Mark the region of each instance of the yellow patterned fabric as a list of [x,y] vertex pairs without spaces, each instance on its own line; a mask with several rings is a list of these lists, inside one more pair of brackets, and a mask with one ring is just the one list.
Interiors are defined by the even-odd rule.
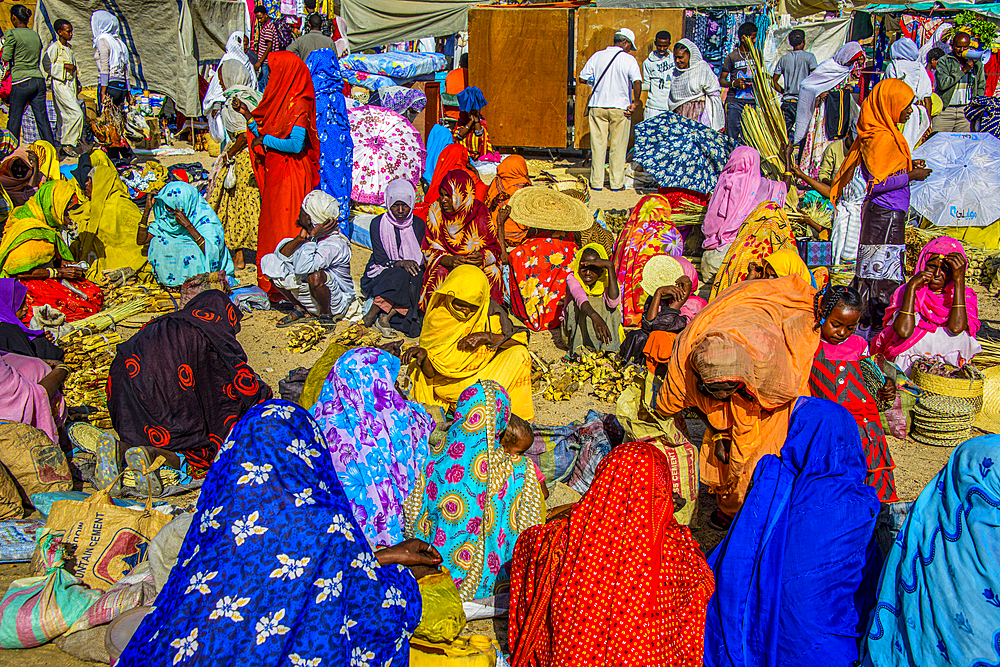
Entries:
[[739,229],[724,258],[714,282],[709,300],[715,299],[720,292],[747,279],[749,267],[752,262],[763,268],[763,261],[773,253],[786,248],[796,251],[796,246],[792,228],[782,207],[769,200],[758,205],[747,217]]
[[[248,149],[244,149],[237,154],[233,165],[235,184],[232,189],[225,188],[224,184],[227,167],[222,166],[219,174],[214,180],[212,189],[208,197],[209,204],[216,212],[224,228],[226,246],[234,251],[241,249],[257,251],[258,224],[261,207],[261,200]],[[225,154],[218,159],[225,160]]]

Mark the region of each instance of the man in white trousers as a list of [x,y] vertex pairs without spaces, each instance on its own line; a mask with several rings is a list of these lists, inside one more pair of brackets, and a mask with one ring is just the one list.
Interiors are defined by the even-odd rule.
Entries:
[[608,156],[610,190],[617,191],[624,190],[625,159],[630,133],[630,119],[637,106],[641,91],[642,77],[638,61],[629,53],[635,50],[635,33],[627,28],[621,28],[615,33],[612,45],[592,55],[582,69],[579,79],[591,87],[591,93],[588,104],[592,168],[590,185],[593,190],[603,190],[606,152]]
[[75,56],[70,45],[74,29],[68,20],[60,19],[53,24],[58,38],[46,49],[43,59],[43,66],[51,80],[54,105],[57,112],[60,131],[59,141],[63,153],[73,156],[78,154],[77,146],[82,138],[84,115],[78,100],[78,78]]

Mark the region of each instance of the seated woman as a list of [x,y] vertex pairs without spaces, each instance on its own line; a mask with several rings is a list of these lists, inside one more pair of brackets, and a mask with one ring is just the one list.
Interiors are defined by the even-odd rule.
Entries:
[[455,132],[455,142],[466,147],[472,160],[479,160],[488,159],[495,151],[490,141],[486,121],[482,114],[482,109],[488,104],[479,88],[474,86],[463,89],[457,96],[460,112]]
[[421,404],[408,402],[396,391],[395,382],[400,369],[400,359],[385,351],[369,348],[355,348],[345,353],[337,360],[322,387],[317,401],[310,411],[317,422],[333,459],[333,464],[355,518],[372,548],[386,547],[402,541],[404,524],[403,502],[410,494],[429,454],[428,439],[436,424]]
[[[599,465],[591,488],[567,513],[524,532],[517,540],[512,563],[509,628],[511,664],[547,666],[649,664],[702,667],[705,612],[714,588],[712,574],[689,529],[679,525],[674,518],[668,459],[651,443],[628,443],[617,446]],[[619,576],[627,576],[630,585],[624,586]],[[628,574],[620,570],[627,562]]]
[[385,197],[387,211],[373,220],[370,227],[372,253],[360,281],[362,294],[372,299],[372,305],[362,322],[369,327],[376,323],[384,330],[390,327],[410,337],[418,337],[422,323],[422,315],[419,308],[423,279],[424,256],[421,249],[426,227],[425,221],[412,215],[416,197],[414,187],[404,179],[396,179],[387,186]]
[[787,194],[786,183],[769,180],[761,175],[759,151],[751,147],[742,146],[735,149],[724,167],[708,205],[702,227],[704,234],[701,277],[706,282],[715,281],[710,299],[727,287],[746,279],[750,262],[758,262],[773,252],[785,247],[795,248],[793,231],[782,208]]
[[[89,264],[87,279],[98,281],[102,279],[105,273],[125,269],[138,273],[143,272],[144,278],[152,276],[143,249],[137,242],[139,224],[142,219],[142,212],[129,197],[127,189],[114,167],[108,164],[99,163],[92,167],[84,178],[83,190],[89,201],[89,213],[83,216],[79,225],[79,233],[71,248],[75,255]],[[147,195],[147,201],[153,198]]]
[[813,290],[796,276],[768,280],[746,281],[734,286],[714,300],[687,326],[676,341],[656,404],[662,415],[675,415],[685,408],[694,407],[708,425],[701,449],[700,479],[718,496],[719,508],[711,518],[717,528],[726,528],[742,504],[758,461],[766,454],[779,452],[787,431],[791,400],[807,393],[809,374],[821,334],[814,328]]
[[880,505],[874,489],[865,484],[867,470],[854,422],[847,410],[821,398],[798,398],[791,413],[787,437],[782,439],[781,456],[764,456],[759,463],[744,508],[709,559],[717,585],[707,611],[704,663],[706,667],[732,667],[755,664],[802,665],[852,665],[858,660],[859,639],[873,602],[879,575],[879,560],[873,534]]
[[410,397],[418,402],[450,408],[454,406],[465,389],[482,379],[494,380],[507,390],[515,414],[530,421],[534,418],[530,377],[531,361],[527,349],[528,335],[523,328],[514,328],[504,308],[490,298],[489,283],[482,271],[476,267],[465,265],[453,270],[435,292],[425,315],[419,346],[405,351],[402,363],[415,362],[410,373],[414,384]]
[[274,250],[260,259],[259,268],[280,295],[294,306],[292,312],[278,323],[277,327],[284,327],[311,316],[318,317],[321,324],[333,324],[343,318],[354,301],[354,284],[350,274],[351,245],[339,230],[340,209],[336,198],[320,190],[314,190],[304,197],[298,220],[299,233],[293,238],[281,239]]
[[640,287],[646,296],[640,328],[627,333],[619,351],[620,356],[625,360],[642,365],[647,365],[647,357],[644,351],[652,332],[663,332],[672,335],[667,337],[670,349],[677,333],[683,330],[695,315],[703,309],[706,304],[705,300],[695,295],[698,283],[697,271],[691,263],[682,257],[659,255],[650,259],[644,267]]
[[415,539],[375,552],[366,543],[314,421],[304,409],[284,401],[271,401],[253,408],[233,429],[200,493],[194,519],[154,609],[144,617],[121,656],[121,664],[169,667],[184,660],[209,664],[325,665],[368,664],[407,664],[410,636],[419,624],[422,605],[417,579],[440,565],[441,558],[431,545]]
[[0,162],[0,185],[9,197],[13,206],[22,206],[36,192],[42,180],[43,176],[39,170],[39,161],[37,153],[31,150],[31,146],[22,146],[4,157]]
[[14,210],[5,228],[0,244],[0,277],[11,277],[23,282],[27,290],[27,303],[29,307],[49,305],[63,313],[69,323],[99,312],[103,301],[102,292],[96,285],[84,279],[84,268],[73,265],[74,257],[67,244],[76,228],[69,212],[80,204],[74,185],[65,180],[45,182],[26,204]]
[[653,257],[661,255],[680,256],[683,251],[684,239],[671,221],[672,212],[669,200],[661,195],[647,195],[640,200],[632,210],[628,220],[618,235],[613,259],[622,294],[622,321],[625,326],[635,326],[641,323],[645,295],[640,285],[645,264]]
[[861,316],[862,301],[859,293],[853,287],[833,286],[819,291],[816,296],[815,315],[821,338],[810,377],[811,395],[833,401],[847,408],[855,418],[865,452],[869,473],[866,483],[875,488],[881,502],[897,502],[893,470],[895,466],[888,445],[880,416],[880,407],[887,410],[895,401],[896,386],[892,379],[887,378],[880,384],[871,385],[868,376],[882,376],[875,362],[867,355],[868,345],[862,337],[854,334]]
[[23,284],[14,279],[0,277],[0,351],[50,361],[63,361],[65,352],[58,346],[54,344],[52,334],[39,330],[31,330],[23,323],[29,311],[26,301],[27,291]]
[[[116,450],[107,442],[98,462],[97,480],[109,483],[116,477],[123,459],[134,470],[147,469],[157,456],[163,456],[167,467],[179,471],[182,480],[204,477],[224,440],[238,419],[255,405],[272,397],[271,390],[248,365],[246,355],[236,338],[243,314],[221,290],[207,290],[196,295],[181,311],[160,316],[147,324],[129,340],[119,345],[117,354],[111,366],[107,389],[110,418],[120,440]],[[151,479],[153,495],[159,495],[163,486],[155,471]],[[143,475],[136,475],[136,488],[144,491],[148,485]]]
[[919,256],[913,277],[893,294],[884,318],[884,329],[872,343],[872,351],[882,354],[909,375],[913,362],[924,355],[935,355],[954,365],[963,365],[983,350],[976,338],[980,326],[977,297],[972,288],[966,286],[965,275],[968,263],[962,244],[957,240],[947,237],[941,237],[926,243]]
[[579,348],[586,347],[597,351],[610,350],[617,351],[621,345],[622,333],[621,296],[613,263],[608,258],[607,250],[599,243],[589,243],[578,251],[573,263],[572,272],[567,278],[567,295],[565,299],[565,314],[560,332],[563,344],[568,347],[568,356],[575,357]]
[[997,661],[996,633],[1000,623],[1000,609],[995,592],[1000,590],[1000,573],[994,565],[1000,545],[1000,533],[997,529],[1000,483],[994,463],[1000,436],[988,435],[970,439],[953,450],[944,468],[927,484],[911,508],[885,559],[875,607],[864,642],[862,664],[871,667],[894,667],[906,665],[988,665]]
[[463,265],[473,265],[482,270],[489,280],[492,299],[500,304],[503,300],[500,263],[501,249],[497,232],[492,228],[487,208],[475,197],[473,180],[467,173],[454,169],[441,181],[436,200],[429,207],[423,247],[426,264],[420,306],[427,312],[431,297],[453,269]]
[[490,380],[482,380],[463,391],[456,407],[455,418],[443,443],[432,452],[430,459],[406,502],[406,534],[434,544],[440,548],[444,566],[449,569],[463,602],[490,597],[506,587],[507,578],[502,569],[512,556],[518,536],[530,527],[544,523],[545,506],[534,469],[526,456],[510,456],[500,444],[511,414],[511,400],[502,386]]
[[758,278],[771,279],[792,275],[797,275],[815,289],[821,289],[827,286],[829,282],[829,273],[826,267],[818,267],[811,272],[794,247],[786,247],[772,253],[763,259],[762,266],[752,261],[748,273],[748,279]]
[[[145,208],[137,230],[136,243],[140,246],[148,246],[148,257],[157,281],[167,287],[180,287],[186,279],[201,274],[222,271],[228,276],[231,285],[236,285],[235,270],[231,255],[225,244],[223,227],[216,214],[196,189],[189,184],[180,181],[168,184],[154,197],[147,197]],[[154,214],[154,222],[148,223],[150,212]]]
[[0,353],[0,420],[27,424],[44,432],[53,443],[59,444],[59,430],[66,420],[66,408],[60,390],[68,374],[68,368],[60,364],[54,366],[38,358],[10,353]]

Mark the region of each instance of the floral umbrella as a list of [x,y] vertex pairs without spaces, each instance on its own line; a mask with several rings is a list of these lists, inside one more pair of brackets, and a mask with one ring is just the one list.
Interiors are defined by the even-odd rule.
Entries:
[[672,112],[664,112],[653,118],[637,124],[635,128],[636,136],[634,158],[646,171],[653,175],[660,187],[684,188],[707,194],[712,192],[720,174],[735,146],[732,140],[697,121],[691,120]]
[[399,178],[406,179],[416,188],[423,173],[426,151],[420,134],[406,118],[388,109],[374,106],[362,106],[348,110],[351,135],[354,143],[352,200],[362,203],[382,205],[386,188],[389,182]]

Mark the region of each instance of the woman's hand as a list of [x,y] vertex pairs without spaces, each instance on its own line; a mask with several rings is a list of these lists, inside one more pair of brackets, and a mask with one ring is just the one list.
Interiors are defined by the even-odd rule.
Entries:
[[968,265],[968,261],[965,256],[957,252],[951,252],[942,259],[952,268],[952,279],[956,284],[960,282],[964,283]]
[[82,268],[74,266],[65,266],[57,269],[57,277],[59,278],[73,281],[80,280],[84,277],[84,272]]
[[396,268],[401,268],[405,270],[413,276],[417,276],[420,272],[420,267],[414,260],[398,260],[392,266]]
[[924,167],[915,167],[915,168],[908,172],[908,176],[910,181],[922,181],[926,180],[933,171]]
[[722,464],[729,464],[729,453],[731,445],[731,440],[727,437],[722,437],[715,440],[714,445],[714,452],[716,457]]
[[883,404],[894,405],[897,389],[896,384],[892,379],[887,377],[883,386],[879,391],[879,399]]
[[570,515],[576,504],[574,503],[562,505],[557,507],[547,513],[546,523],[548,523]]
[[267,147],[263,143],[264,134],[260,134],[254,139],[251,144],[251,149],[259,147],[265,152],[267,151]]
[[427,358],[427,350],[421,347],[414,347],[405,351],[402,356],[401,361],[402,365],[407,365],[415,359],[418,365],[423,365]]
[[748,280],[759,279],[764,279],[764,270],[763,266],[755,262],[750,262],[748,266],[748,273],[747,278]]
[[682,293],[681,288],[675,285],[658,287],[654,296],[659,295],[661,299],[665,299],[669,305],[682,300],[686,300],[686,293]]
[[475,332],[464,337],[457,343],[457,347],[460,351],[467,352],[471,352],[483,346],[494,343],[493,334],[486,332]]
[[511,209],[509,205],[504,205],[499,209],[498,214],[498,225],[503,226],[506,221],[510,216]]
[[250,110],[244,102],[238,97],[234,97],[232,100],[232,108],[239,113],[249,120],[250,120],[251,116]]
[[591,322],[592,322],[595,334],[600,342],[605,345],[611,343],[612,335],[607,325],[599,315],[596,312],[591,315]]
[[404,566],[410,569],[415,578],[419,579],[426,575],[436,573],[442,561],[441,556],[431,544],[418,539],[410,539],[399,544],[376,551],[375,556],[380,565],[388,565],[395,564]]
[[907,289],[915,291],[931,283],[933,279],[933,277],[930,271],[925,270],[915,273],[907,283]]

